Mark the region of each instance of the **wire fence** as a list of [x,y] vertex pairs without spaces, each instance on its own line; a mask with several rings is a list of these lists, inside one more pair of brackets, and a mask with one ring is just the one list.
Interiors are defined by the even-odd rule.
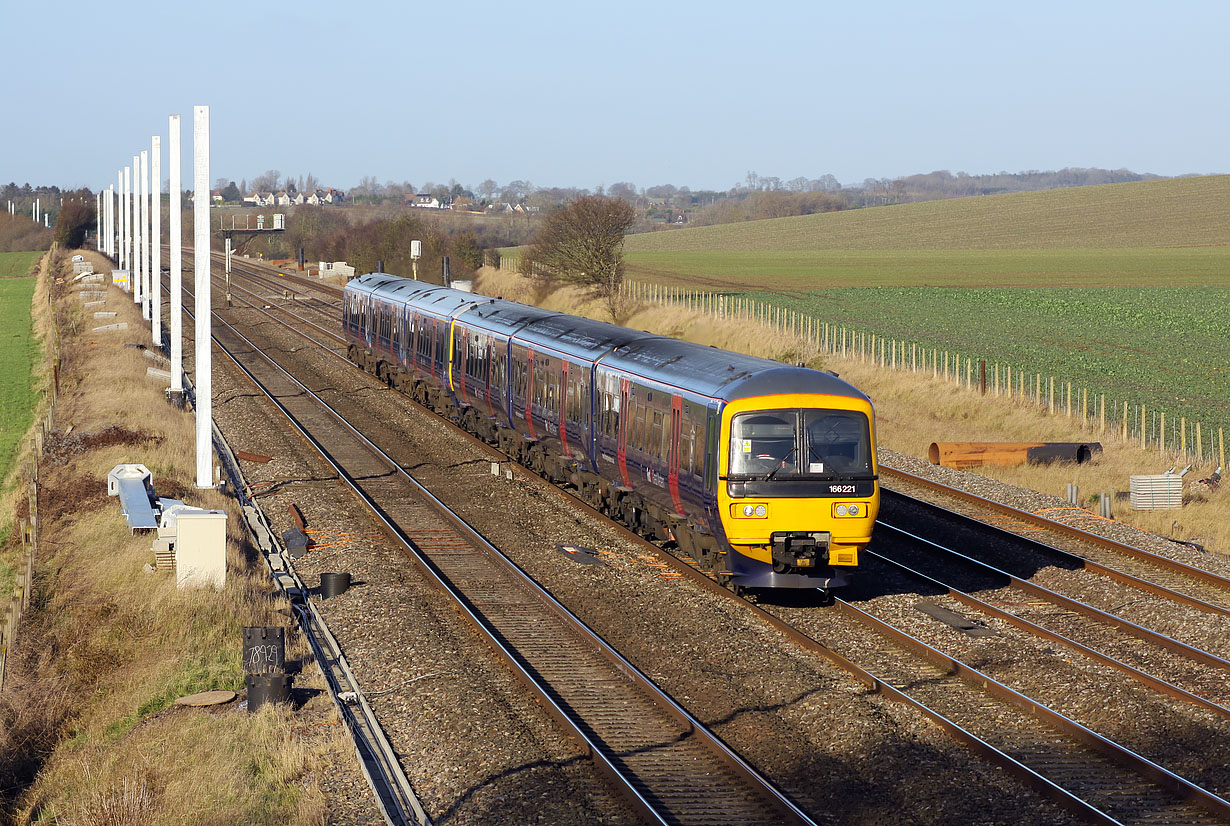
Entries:
[[794,339],[802,352],[808,345],[826,355],[868,363],[887,369],[922,374],[991,396],[1011,399],[1055,416],[1063,415],[1093,433],[1117,436],[1143,448],[1155,448],[1168,462],[1225,467],[1225,427],[1210,427],[1192,417],[1140,402],[1096,392],[1061,377],[954,351],[925,346],[917,342],[883,336],[867,330],[830,323],[798,311],[744,297],[629,280],[621,288],[629,300],[683,307],[722,320],[728,319],[764,327],[764,332],[788,343]]
[[[40,487],[39,466],[49,434],[54,430],[57,404],[60,363],[60,336],[52,293],[53,274],[49,270],[46,284],[51,324],[46,344],[50,366],[45,373],[40,404],[41,416],[34,430],[34,442],[28,469],[22,473],[28,500],[27,518],[19,521],[17,527],[21,542],[21,551],[18,563],[15,567],[15,580],[12,593],[4,610],[3,624],[0,628],[0,690],[4,685],[8,657],[14,643],[22,614],[29,608],[33,592],[35,565],[40,543],[41,525],[39,514],[39,497]],[[48,255],[54,257],[55,246]]]

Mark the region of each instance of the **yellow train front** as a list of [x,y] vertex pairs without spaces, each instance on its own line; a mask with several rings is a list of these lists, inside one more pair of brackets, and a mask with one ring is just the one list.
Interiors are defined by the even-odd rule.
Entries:
[[[716,512],[721,515],[722,531],[733,558],[726,566],[733,585],[745,587],[797,587],[829,589],[846,585],[859,560],[859,553],[869,542],[880,503],[873,437],[873,411],[867,399],[847,385],[845,393],[808,393],[792,392],[738,397],[725,404],[722,411]],[[788,386],[811,383],[818,374],[783,377]]]

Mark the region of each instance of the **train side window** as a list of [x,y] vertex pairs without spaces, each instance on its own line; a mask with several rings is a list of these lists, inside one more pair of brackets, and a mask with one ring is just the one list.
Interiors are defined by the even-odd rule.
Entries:
[[659,459],[663,459],[665,455],[665,437],[663,425],[663,416],[662,412],[658,410],[654,410],[650,447],[655,456]]
[[492,388],[502,391],[505,383],[505,371],[506,357],[503,351],[499,351],[495,356],[491,380]]

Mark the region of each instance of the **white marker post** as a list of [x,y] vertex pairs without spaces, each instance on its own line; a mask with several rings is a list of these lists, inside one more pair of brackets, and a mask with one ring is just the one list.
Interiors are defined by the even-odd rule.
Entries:
[[209,181],[209,106],[194,106],[194,248],[195,296],[196,461],[196,488],[213,488],[211,428],[212,407],[211,398],[211,333]]
[[134,304],[142,304],[141,262],[140,205],[140,156],[133,156],[132,162],[133,178],[132,185],[130,189],[131,199],[129,223],[130,248],[131,253],[130,258],[131,265],[130,280],[133,286]]
[[102,197],[101,192],[96,193],[96,245],[98,251],[102,252],[102,240],[103,236],[102,225]]
[[117,262],[120,269],[124,269],[123,232],[123,176],[122,169],[117,172],[117,183],[118,199],[116,205],[118,209],[118,222],[116,227],[117,233]]
[[[124,235],[123,244],[125,263],[125,268],[129,273],[129,289],[135,291],[134,281],[132,276],[133,262],[132,232],[131,193],[131,168],[126,166],[124,170],[124,187],[122,209],[124,228]],[[138,300],[134,294],[134,304]]]
[[170,200],[169,204],[170,290],[169,300],[171,351],[171,393],[183,393],[182,375],[183,371],[182,304],[182,248],[180,115],[169,115],[169,144]]
[[142,295],[142,310],[143,318],[147,321],[151,320],[150,303],[150,219],[149,196],[149,150],[141,150],[140,155],[141,170],[140,203],[140,238],[141,250],[140,255]]
[[152,340],[155,346],[161,348],[162,327],[161,322],[161,165],[161,136],[153,136],[151,147],[151,179],[153,184],[151,194],[152,229],[151,242],[151,279],[152,283],[151,298]]

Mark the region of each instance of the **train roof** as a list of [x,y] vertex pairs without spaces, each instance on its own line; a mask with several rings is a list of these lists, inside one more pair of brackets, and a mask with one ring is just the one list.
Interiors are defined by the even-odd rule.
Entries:
[[464,315],[463,320],[474,319],[481,320],[483,327],[497,333],[505,335],[513,335],[528,324],[548,317],[561,315],[559,313],[500,299],[489,299],[478,304]]
[[559,313],[502,299],[485,298],[480,295],[379,273],[370,273],[351,280],[347,286],[440,314],[478,321],[494,332],[514,335],[520,341],[566,351],[608,367],[710,397],[728,401],[749,396],[806,393],[844,396],[867,400],[861,391],[830,373],[785,365],[779,362],[625,328],[605,322]]
[[616,348],[643,339],[660,337],[605,322],[561,314],[556,314],[533,322],[517,333],[516,338],[527,343],[562,349],[592,361],[596,361]]
[[867,399],[863,393],[830,373],[787,365],[771,360],[664,337],[651,337],[618,348],[609,356],[602,359],[602,364],[670,385],[686,388],[707,396],[728,401],[749,396],[801,393],[836,395]]

